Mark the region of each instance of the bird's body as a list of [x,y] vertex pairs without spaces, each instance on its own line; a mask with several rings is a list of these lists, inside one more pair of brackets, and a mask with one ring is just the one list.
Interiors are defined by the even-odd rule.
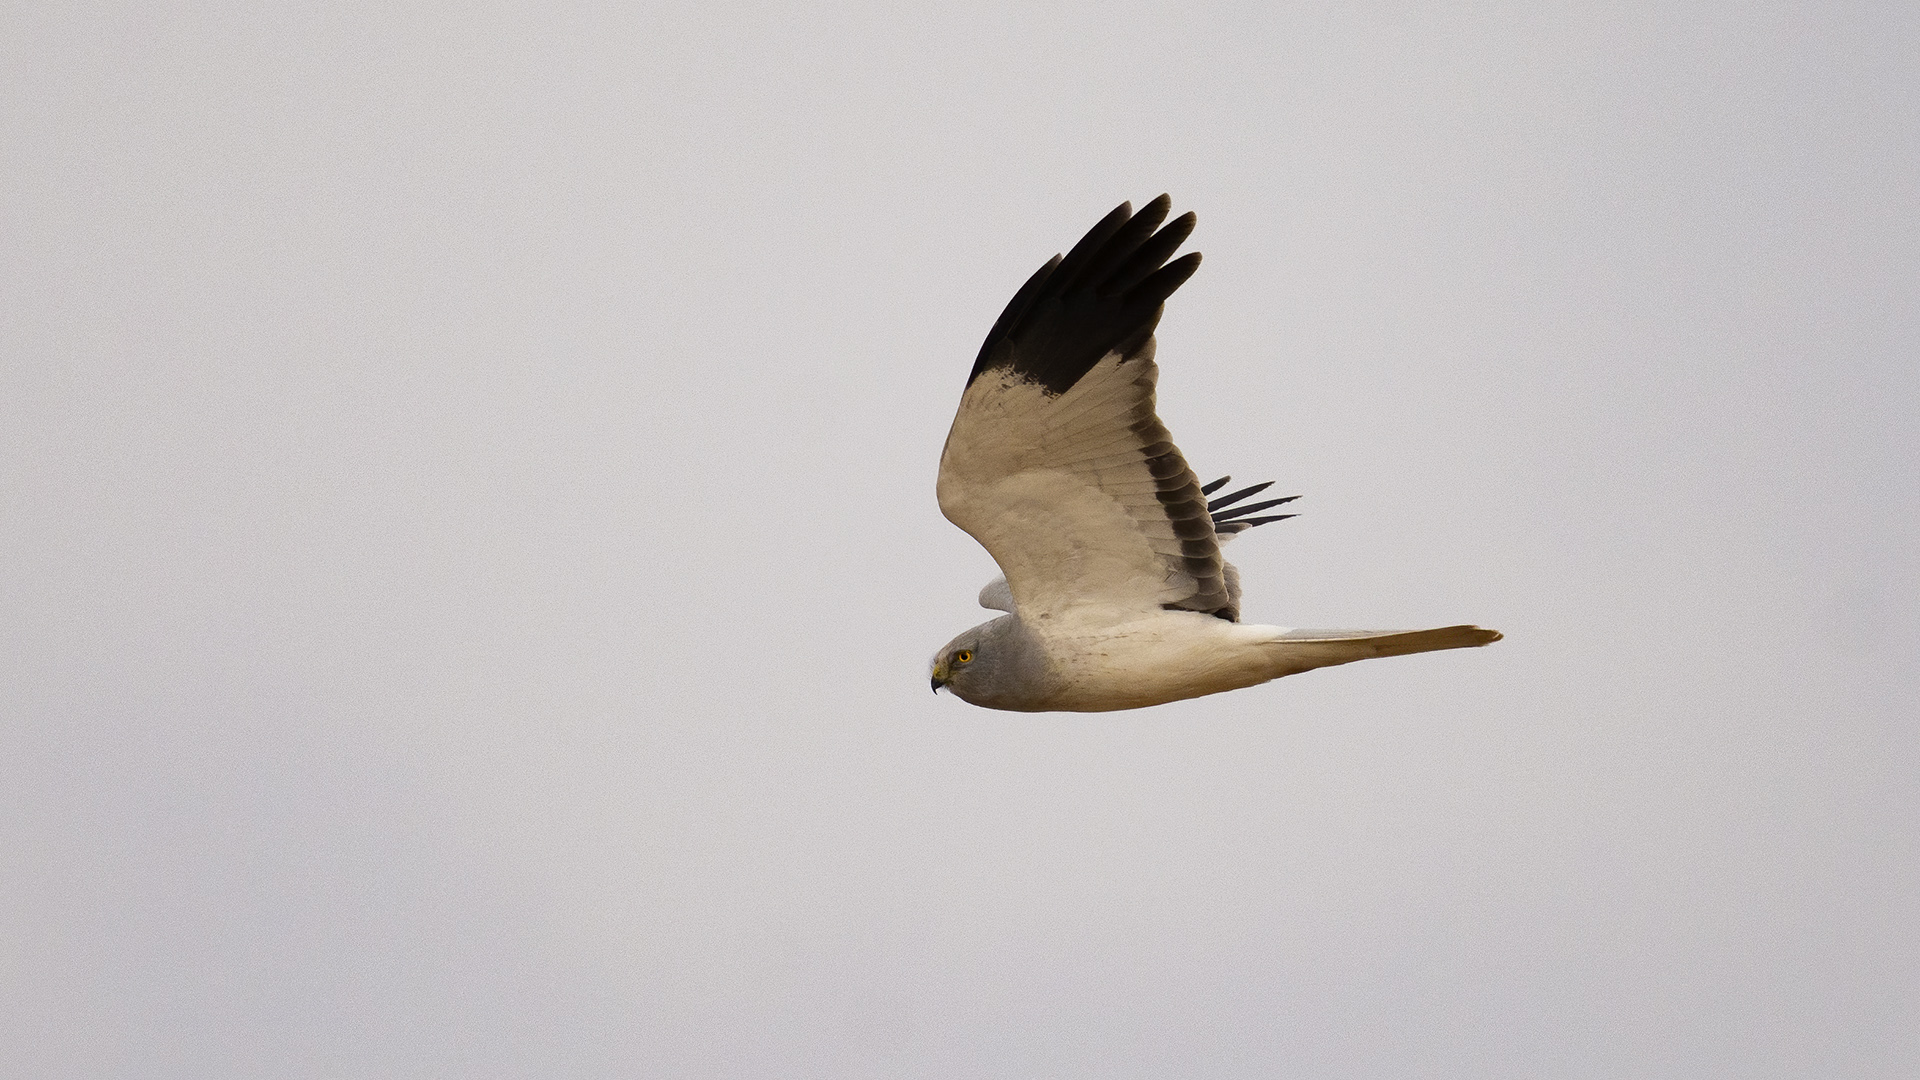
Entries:
[[1499,639],[1498,633],[1467,625],[1417,631],[1290,630],[1282,627],[1231,622],[1192,612],[1144,613],[1088,605],[1059,620],[1037,618],[1031,625],[1012,613],[990,621],[951,642],[935,665],[935,688],[954,684],[952,655],[965,650],[979,658],[1000,656],[1014,672],[1012,678],[969,681],[956,691],[973,704],[1012,711],[1110,711],[1143,707],[1248,687],[1307,670],[1371,658],[1483,645]]
[[938,489],[942,512],[989,549],[1005,575],[982,592],[982,604],[1008,613],[955,638],[934,661],[933,682],[980,706],[1021,711],[1102,711],[1140,707],[1246,687],[1297,672],[1371,657],[1487,644],[1499,634],[1466,625],[1423,631],[1298,631],[1239,623],[1239,576],[1219,554],[1222,539],[1287,515],[1249,517],[1288,498],[1228,508],[1267,486],[1262,484],[1207,501],[1225,478],[1203,489],[1154,412],[1154,331],[1163,301],[1198,267],[1197,253],[1166,262],[1194,227],[1191,213],[1159,229],[1169,207],[1164,195],[1135,214],[1123,203],[1064,257],[1051,260],[1017,293],[981,348],[942,457]]
[[1261,647],[1282,632],[1277,628],[1234,623],[1196,612],[1141,612],[1089,605],[1058,619],[1037,620],[1033,636],[1056,676],[1043,696],[1010,706],[1021,710],[1109,711],[1157,704],[1254,685],[1276,677],[1277,653]]

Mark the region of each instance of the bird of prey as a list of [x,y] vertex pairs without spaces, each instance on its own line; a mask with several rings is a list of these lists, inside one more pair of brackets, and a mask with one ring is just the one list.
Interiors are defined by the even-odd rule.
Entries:
[[980,593],[980,605],[1006,613],[956,637],[933,659],[932,683],[977,706],[1016,711],[1105,711],[1143,707],[1246,687],[1304,671],[1369,658],[1487,645],[1501,634],[1470,625],[1411,631],[1305,630],[1241,623],[1239,575],[1221,556],[1221,542],[1240,532],[1291,515],[1251,516],[1290,499],[1234,505],[1265,488],[1264,484],[1208,500],[1227,478],[1202,487],[1155,413],[1155,330],[1165,301],[1200,265],[1198,252],[1168,261],[1196,226],[1192,212],[1164,224],[1171,202],[1164,194],[1135,213],[1123,202],[1063,257],[1055,255],[1020,288],[988,334],[973,367],[943,451],[937,497],[946,517],[986,547],[1004,573]]

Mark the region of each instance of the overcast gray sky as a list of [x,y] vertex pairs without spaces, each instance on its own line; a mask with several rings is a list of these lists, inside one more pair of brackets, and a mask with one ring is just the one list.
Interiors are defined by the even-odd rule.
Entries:
[[[1920,1073],[1920,15],[1911,3],[1063,5],[935,8],[508,4],[10,5],[0,38],[0,1059],[28,1077],[1909,1077]],[[1118,202],[1165,192],[1198,215],[1203,266],[1161,323],[1161,414],[1203,478],[1276,479],[1303,515],[1236,540],[1250,620],[1290,625],[1498,627],[1498,646],[1341,667],[1209,699],[1105,716],[995,714],[926,691],[932,650],[972,623],[991,559],[937,513],[936,459],[975,349],[1014,287]]]

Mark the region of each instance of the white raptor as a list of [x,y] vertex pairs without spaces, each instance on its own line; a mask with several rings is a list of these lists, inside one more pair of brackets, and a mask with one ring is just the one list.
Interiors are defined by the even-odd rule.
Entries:
[[1299,630],[1239,623],[1239,576],[1220,554],[1222,539],[1286,515],[1249,517],[1288,498],[1234,507],[1265,484],[1207,501],[1226,479],[1202,487],[1155,413],[1154,331],[1165,301],[1200,265],[1198,252],[1167,261],[1195,228],[1191,212],[1164,225],[1171,201],[1164,194],[1135,213],[1123,202],[1063,257],[1055,256],[1027,281],[992,328],[975,363],[942,455],[937,492],[943,514],[987,548],[1004,573],[980,593],[981,605],[1008,613],[955,637],[933,660],[932,684],[979,706],[1020,711],[1100,711],[1135,708],[1250,686],[1294,673],[1368,658],[1485,645],[1502,635],[1468,625],[1413,631]]

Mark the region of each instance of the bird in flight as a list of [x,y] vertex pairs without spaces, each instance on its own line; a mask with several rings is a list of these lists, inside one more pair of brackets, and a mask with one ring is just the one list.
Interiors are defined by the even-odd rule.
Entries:
[[980,593],[981,606],[1006,612],[948,642],[932,661],[932,683],[977,706],[1016,711],[1104,711],[1137,708],[1247,687],[1299,672],[1370,658],[1487,645],[1500,633],[1468,625],[1414,631],[1305,630],[1241,623],[1239,574],[1220,554],[1223,540],[1288,515],[1254,516],[1291,499],[1243,502],[1268,486],[1261,484],[1209,500],[1228,478],[1202,486],[1155,413],[1155,330],[1166,299],[1198,269],[1198,252],[1168,261],[1196,226],[1192,212],[1165,223],[1171,200],[1163,194],[1135,212],[1123,202],[1063,257],[1056,255],[1026,281],[990,330],[973,366],[942,455],[937,496],[944,515],[988,549],[1003,573]]

